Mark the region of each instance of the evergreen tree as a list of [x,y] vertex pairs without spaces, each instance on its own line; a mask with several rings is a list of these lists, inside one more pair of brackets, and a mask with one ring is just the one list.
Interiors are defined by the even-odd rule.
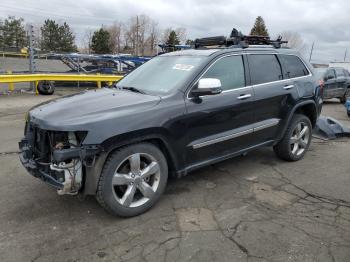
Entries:
[[62,25],[57,24],[54,20],[46,19],[44,24],[41,28],[41,49],[48,51],[58,51],[67,52],[76,51],[76,47],[74,43],[75,37],[69,26],[66,22]]
[[250,35],[268,36],[269,36],[268,31],[265,24],[264,19],[260,16],[258,16],[255,21],[253,28],[251,30]]
[[60,51],[66,52],[75,51],[77,50],[77,47],[75,45],[75,37],[69,26],[65,21],[64,24],[59,27],[59,33],[60,37],[59,46]]
[[60,39],[59,26],[54,20],[48,19],[44,21],[44,25],[41,28],[41,43],[40,45],[42,50],[49,51],[59,51],[59,43]]
[[173,29],[169,34],[169,36],[166,42],[167,45],[176,45],[180,44],[180,42],[176,33]]
[[110,35],[108,31],[102,28],[98,29],[100,30],[94,32],[92,39],[92,42],[91,47],[95,54],[104,54],[111,53],[111,49],[109,43]]
[[1,48],[14,47],[18,48],[16,49],[20,49],[23,47],[27,45],[27,39],[26,34],[23,23],[23,18],[16,19],[15,17],[11,16],[10,16],[2,22],[0,24],[0,42]]

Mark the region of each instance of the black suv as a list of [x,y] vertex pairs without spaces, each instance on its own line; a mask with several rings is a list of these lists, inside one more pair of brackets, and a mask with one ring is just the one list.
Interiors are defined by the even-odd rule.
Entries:
[[272,146],[278,157],[288,161],[295,161],[303,158],[310,145],[312,129],[315,125],[319,112],[318,87],[310,65],[293,50],[268,46],[233,46],[228,48],[198,49],[169,53],[154,58],[126,76],[115,87],[86,92],[62,98],[38,106],[28,112],[24,139],[19,143],[21,151],[20,158],[22,163],[30,173],[58,189],[58,194],[76,194],[95,195],[99,203],[111,213],[122,216],[132,216],[144,212],[157,202],[165,189],[169,173],[181,176],[191,171],[247,152],[263,146]]
[[319,68],[315,69],[316,76],[317,76],[323,85],[323,99],[338,98],[341,103],[346,103],[347,98],[350,94],[350,74],[346,69],[338,67],[331,67],[329,68]]

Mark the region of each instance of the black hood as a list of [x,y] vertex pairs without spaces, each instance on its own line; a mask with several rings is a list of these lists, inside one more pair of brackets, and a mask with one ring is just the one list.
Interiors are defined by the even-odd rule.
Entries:
[[87,129],[90,124],[98,122],[144,111],[148,108],[152,107],[159,103],[161,97],[142,94],[125,90],[121,90],[106,88],[96,90],[88,91],[46,102],[37,106],[30,111],[30,116],[31,122],[38,125],[40,128],[48,130],[77,131]]

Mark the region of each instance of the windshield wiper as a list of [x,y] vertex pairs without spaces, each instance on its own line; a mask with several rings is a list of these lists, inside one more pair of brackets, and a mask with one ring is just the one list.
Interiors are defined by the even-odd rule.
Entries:
[[142,90],[138,89],[134,87],[127,87],[121,86],[123,87],[118,87],[124,90],[128,90],[134,92],[140,93],[143,94],[147,94]]

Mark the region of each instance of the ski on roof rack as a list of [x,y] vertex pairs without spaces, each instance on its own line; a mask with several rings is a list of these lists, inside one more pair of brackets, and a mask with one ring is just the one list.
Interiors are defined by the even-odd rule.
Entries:
[[269,36],[244,35],[240,32],[234,28],[231,33],[230,36],[231,37],[219,36],[195,39],[194,44],[195,48],[215,47],[235,47],[246,48],[250,45],[270,45],[276,48],[280,48],[282,44],[289,42],[287,41],[282,41],[282,37],[280,36],[275,40],[271,40]]

